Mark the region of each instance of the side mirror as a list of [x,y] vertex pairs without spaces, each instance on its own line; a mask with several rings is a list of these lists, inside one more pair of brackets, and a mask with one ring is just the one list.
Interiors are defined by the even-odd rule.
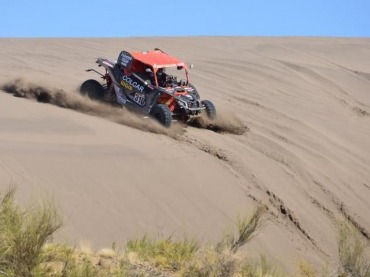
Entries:
[[189,65],[189,69],[192,69],[194,66],[195,65],[191,64]]

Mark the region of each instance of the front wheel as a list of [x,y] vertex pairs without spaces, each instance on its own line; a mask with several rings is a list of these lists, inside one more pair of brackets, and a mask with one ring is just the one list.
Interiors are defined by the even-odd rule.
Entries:
[[168,128],[171,126],[172,122],[172,113],[170,109],[166,105],[162,104],[158,104],[154,106],[151,111],[150,114],[165,127]]
[[205,107],[205,111],[207,116],[209,119],[214,120],[216,117],[216,109],[214,105],[211,101],[208,100],[204,100],[200,102],[203,104],[201,105]]
[[81,85],[80,89],[80,93],[83,95],[87,95],[90,99],[99,101],[103,100],[104,94],[104,89],[101,84],[98,81],[91,79],[86,81]]

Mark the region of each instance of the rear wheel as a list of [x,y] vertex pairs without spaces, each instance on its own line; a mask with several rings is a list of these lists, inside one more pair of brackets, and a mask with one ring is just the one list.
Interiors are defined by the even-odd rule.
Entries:
[[166,105],[162,104],[156,104],[152,109],[150,113],[152,117],[153,117],[161,123],[164,127],[168,128],[171,126],[172,120],[172,113],[170,109]]
[[212,120],[214,120],[216,117],[216,109],[214,105],[211,101],[207,100],[203,100],[202,102],[201,100],[202,105],[205,107],[205,111],[208,118]]
[[100,101],[103,99],[104,95],[104,89],[101,84],[98,81],[91,79],[86,81],[81,85],[80,89],[80,93],[83,95],[87,95],[90,99]]

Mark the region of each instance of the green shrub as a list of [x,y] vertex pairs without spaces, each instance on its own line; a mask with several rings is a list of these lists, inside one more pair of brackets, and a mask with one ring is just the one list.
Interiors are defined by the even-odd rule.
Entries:
[[190,261],[185,264],[183,269],[180,273],[180,276],[189,277],[217,277],[221,276],[225,277],[229,277],[233,276],[237,269],[238,264],[237,260],[228,253],[221,253],[217,251],[213,248],[209,248],[197,252]]
[[165,268],[176,271],[180,269],[181,265],[186,261],[192,258],[193,255],[199,247],[198,243],[193,240],[184,239],[178,242],[173,241],[171,238],[165,239],[152,239],[145,235],[141,238],[135,240],[131,240],[127,242],[126,248],[126,252],[132,252],[137,253],[139,258],[152,264],[153,266],[161,268]]
[[265,221],[264,215],[267,210],[265,205],[259,204],[254,210],[251,215],[247,216],[240,216],[240,214],[237,218],[237,228],[236,232],[234,231],[228,232],[217,246],[218,251],[222,251],[226,248],[230,250],[231,252],[235,253],[244,245],[254,237]]
[[55,207],[50,201],[43,204],[37,204],[29,207],[23,210],[16,206],[14,202],[14,197],[16,188],[12,185],[5,194],[0,199],[0,272],[7,272],[11,275],[22,276],[33,276],[33,272],[41,272],[39,266],[44,262],[43,247],[47,242],[51,240],[52,235],[61,227],[62,223],[61,219]]
[[241,276],[250,277],[287,277],[288,275],[281,269],[276,265],[269,261],[265,256],[261,256],[259,260],[255,261],[251,261],[245,260],[243,264],[241,266]]

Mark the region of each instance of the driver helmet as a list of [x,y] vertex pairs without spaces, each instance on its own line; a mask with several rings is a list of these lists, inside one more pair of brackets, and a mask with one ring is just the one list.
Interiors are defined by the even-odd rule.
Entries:
[[165,72],[165,68],[159,68],[157,71],[157,75],[158,77],[162,77],[162,76]]
[[150,67],[146,67],[145,71],[149,74],[149,76],[153,77],[152,76],[154,75],[152,69]]

